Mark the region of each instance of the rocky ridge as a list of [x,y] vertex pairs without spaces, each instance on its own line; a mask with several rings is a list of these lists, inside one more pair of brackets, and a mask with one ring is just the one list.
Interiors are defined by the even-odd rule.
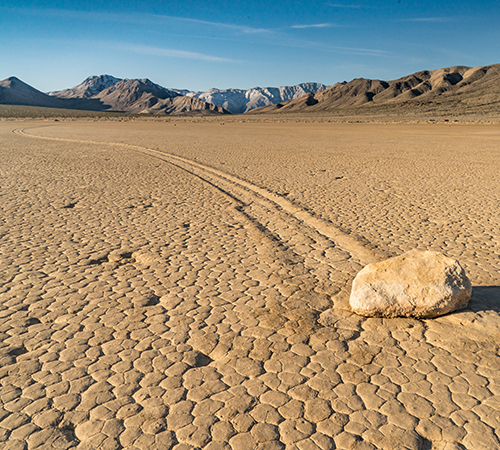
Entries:
[[314,93],[310,93],[288,102],[255,109],[252,113],[301,112],[332,112],[338,110],[355,109],[360,113],[368,108],[374,108],[381,107],[394,109],[404,107],[411,108],[433,106],[437,108],[457,108],[465,111],[469,108],[476,106],[483,108],[496,107],[500,104],[500,64],[477,67],[457,66],[434,70],[424,70],[392,81],[376,80],[361,78],[354,79],[348,82],[337,83],[325,90]]
[[15,77],[0,81],[0,104],[17,105],[24,105],[42,107],[83,110],[121,112],[143,114],[223,114],[228,113],[223,108],[210,104],[198,99],[184,97],[175,92],[162,87],[146,79],[139,80],[131,79],[119,80],[112,83],[115,78],[107,75],[99,77],[90,77],[81,84],[71,89],[58,92],[48,95],[28,85]]
[[72,88],[64,89],[64,90],[48,92],[47,94],[60,98],[89,98],[98,94],[102,91],[108,88],[114,84],[123,80],[110,75],[101,75],[99,76],[90,76],[81,83]]
[[204,92],[188,92],[183,95],[185,95],[199,98],[207,102],[221,106],[232,113],[244,113],[260,107],[271,105],[296,99],[309,93],[313,93],[327,89],[328,86],[320,83],[303,83],[293,86],[267,87],[263,88],[257,87],[245,90],[241,89],[227,89],[223,90],[214,88]]

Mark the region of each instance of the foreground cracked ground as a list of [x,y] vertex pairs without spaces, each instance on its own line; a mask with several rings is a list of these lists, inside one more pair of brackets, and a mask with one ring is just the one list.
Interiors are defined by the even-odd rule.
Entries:
[[469,309],[436,320],[368,319],[352,315],[345,305],[350,282],[365,261],[278,208],[259,203],[252,193],[236,196],[215,178],[208,180],[158,159],[120,145],[40,140],[12,133],[19,123],[0,123],[1,224],[0,231],[0,447],[8,449],[76,448],[81,449],[355,449],[468,450],[500,448],[500,358],[498,354],[500,288],[493,286],[475,287]]

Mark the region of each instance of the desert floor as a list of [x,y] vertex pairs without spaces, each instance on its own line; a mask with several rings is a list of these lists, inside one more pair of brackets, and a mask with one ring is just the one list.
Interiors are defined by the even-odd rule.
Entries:
[[[234,120],[181,119],[168,122],[0,121],[0,447],[8,449],[63,448],[94,449],[352,449],[473,450],[500,449],[500,125],[425,124],[373,124],[241,122]],[[362,318],[349,312],[348,301],[350,282],[365,264],[415,248],[431,249],[459,259],[474,285],[469,308],[432,320]]]

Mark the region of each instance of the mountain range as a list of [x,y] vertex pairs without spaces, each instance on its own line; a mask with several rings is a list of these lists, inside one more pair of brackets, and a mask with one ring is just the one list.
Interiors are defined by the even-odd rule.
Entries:
[[338,83],[325,90],[307,94],[297,99],[284,103],[280,103],[255,109],[251,113],[300,112],[322,112],[355,109],[359,112],[372,106],[397,107],[403,107],[414,108],[432,104],[443,108],[455,106],[465,108],[472,106],[487,108],[500,108],[500,64],[486,66],[476,67],[458,66],[428,71],[422,71],[391,81],[376,80],[360,78],[351,81]]
[[151,114],[224,114],[228,113],[222,107],[205,102],[197,98],[184,96],[160,86],[147,79],[138,80],[134,79],[116,79],[108,75],[96,77],[90,77],[81,84],[73,88],[47,94],[37,90],[15,77],[11,77],[0,82],[0,104],[21,105],[96,111],[106,111]]
[[413,111],[430,106],[439,107],[443,110],[475,111],[480,113],[500,110],[500,64],[477,67],[457,66],[434,70],[425,70],[391,81],[358,78],[348,82],[337,83],[330,87],[317,83],[310,83],[272,88],[234,89],[213,89],[203,92],[165,88],[147,79],[120,79],[109,75],[91,76],[73,88],[47,93],[39,91],[13,76],[0,82],[0,104],[24,105],[97,111],[109,111],[150,114],[211,114],[242,113],[329,112],[339,114],[346,111],[362,114],[374,106],[393,111],[403,107]]
[[72,88],[44,93],[38,91],[15,77],[0,81],[0,103],[102,111],[110,111],[134,113],[161,114],[199,113],[206,114],[243,113],[259,107],[292,100],[327,87],[318,83],[303,83],[298,85],[262,88],[258,87],[246,90],[236,89],[211,89],[207,91],[194,91],[165,88],[147,79],[122,79],[109,75],[91,76]]
[[189,96],[196,97],[209,103],[221,106],[225,109],[234,114],[244,113],[259,107],[271,105],[296,99],[308,93],[314,93],[326,89],[328,86],[318,83],[302,83],[297,85],[291,86],[270,87],[262,88],[258,87],[246,90],[238,89],[228,89],[222,90],[214,88],[204,92],[196,91],[188,91],[183,94]]
[[[223,90],[215,88],[205,91],[194,91],[175,89],[168,89],[153,83],[147,79],[137,80],[147,85],[154,96],[161,98],[166,95],[170,97],[183,96],[197,98],[213,105],[220,106],[230,113],[237,114],[246,112],[259,107],[289,101],[310,93],[328,88],[327,86],[319,83],[304,83],[293,86],[286,86],[262,88],[258,87],[246,90],[238,89],[227,89]],[[59,98],[99,98],[104,99],[109,92],[104,92],[108,89],[119,90],[125,80],[108,75],[90,76],[80,84],[71,88],[60,91],[51,92],[47,94]],[[122,102],[117,106],[110,97],[106,101],[116,107],[123,108],[127,107]]]
[[81,83],[71,88],[58,91],[48,92],[46,94],[60,98],[89,98],[99,94],[101,92],[116,83],[123,80],[110,75],[102,75],[100,76],[90,76]]

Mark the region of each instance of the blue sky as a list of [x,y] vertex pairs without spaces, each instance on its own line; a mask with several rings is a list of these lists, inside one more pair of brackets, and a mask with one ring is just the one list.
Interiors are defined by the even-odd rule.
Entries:
[[62,0],[56,1],[0,0],[0,79],[14,75],[44,92],[74,86],[90,75],[110,74],[122,78],[147,78],[166,87],[205,90],[211,88],[249,88],[257,86],[291,85],[311,81],[329,84],[358,77],[391,80],[420,70],[459,65],[475,66],[500,63],[500,1],[416,1],[402,0],[358,1],[354,0],[296,1],[168,1]]

